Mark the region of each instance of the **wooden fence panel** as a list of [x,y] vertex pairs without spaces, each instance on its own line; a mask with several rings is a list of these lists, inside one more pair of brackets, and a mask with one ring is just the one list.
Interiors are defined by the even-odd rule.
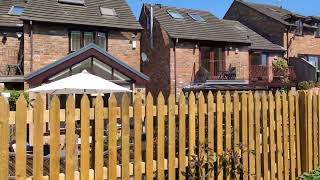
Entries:
[[[142,103],[141,94],[138,94],[135,99],[134,104],[134,179],[142,179],[142,171],[141,167],[142,157],[142,144],[141,140],[142,132]],[[161,158],[164,159],[164,158],[165,157]],[[115,161],[112,162],[115,163]]]
[[81,100],[81,143],[81,150],[80,167],[81,169],[80,174],[80,178],[83,179],[89,179],[89,166],[90,156],[89,152],[90,146],[89,140],[90,134],[90,130],[89,113],[88,111],[90,106],[89,105],[89,100],[87,95],[83,95],[82,99]]
[[168,136],[169,142],[168,147],[169,145],[168,154],[168,164],[169,162],[168,168],[168,172],[169,180],[175,179],[175,158],[176,160],[175,151],[175,145],[176,147],[175,136],[176,125],[175,120],[175,96],[171,95],[170,95],[168,103],[168,125],[169,129],[168,130]]
[[[121,131],[122,135],[121,133],[122,140],[121,138],[122,147],[121,151],[122,155],[121,156],[122,160],[121,167],[121,174],[122,179],[127,180],[131,179],[130,178],[130,170],[129,172],[130,166],[129,167],[130,157],[130,129],[129,108],[129,98],[127,94],[126,94],[122,97],[121,114],[121,123],[122,126]],[[152,147],[152,141],[150,146],[150,136],[150,127],[151,126],[152,129],[152,124],[150,125],[150,111],[149,113],[150,103],[153,106],[152,98],[150,102],[150,95],[149,93],[147,100],[147,105],[146,109],[147,117],[146,121],[147,129],[147,147]],[[150,156],[151,155],[147,154],[147,177],[150,177],[150,166],[152,169],[152,164],[150,164]],[[151,150],[146,153],[154,152]],[[152,118],[151,121],[153,120]]]
[[[214,98],[212,92],[210,91],[208,95],[207,108],[208,114],[207,112],[208,118],[208,148],[213,151],[214,151],[214,142],[215,144],[214,137],[214,126],[215,126],[214,122],[215,117],[214,119]],[[209,180],[213,180],[214,178],[214,171],[212,171],[208,178]]]
[[268,138],[269,140],[268,133],[268,104],[267,97],[265,91],[263,91],[261,99],[262,99],[262,104],[261,108],[262,112],[262,149],[263,164],[262,162],[263,168],[263,179],[269,179],[269,168],[268,143]]
[[317,106],[318,106],[317,102],[318,98],[317,99],[317,94],[314,93],[313,96],[312,100],[313,104],[313,167],[318,167],[318,141],[319,143],[318,136],[318,130],[317,132],[318,126],[318,119]]
[[50,179],[57,180],[59,179],[60,167],[60,122],[59,118],[60,104],[59,100],[57,96],[53,96],[50,109]]
[[[164,124],[165,119],[164,110],[164,98],[162,93],[160,93],[158,97],[157,104],[157,146],[157,178],[158,180],[162,180],[165,178],[164,175],[164,141],[165,131],[164,133],[165,128]],[[180,133],[180,128],[179,131]]]
[[254,99],[255,105],[254,103],[255,109],[254,107],[255,117],[255,158],[256,168],[255,166],[256,171],[255,175],[257,179],[261,179],[261,138],[260,134],[261,128],[260,123],[261,125],[261,101],[260,96],[257,91],[254,96],[255,101]]
[[[247,147],[249,150],[250,151],[255,151],[255,131],[254,127],[255,123],[255,116],[254,105],[255,107],[253,95],[251,91],[250,90],[248,97],[248,142]],[[249,153],[249,176],[248,178],[253,180],[256,174],[255,167],[256,169],[255,162],[255,154],[253,153]]]
[[95,179],[103,179],[103,175],[104,157],[103,153],[104,151],[104,128],[103,109],[103,100],[101,96],[100,95],[96,98],[95,107],[95,131],[95,150],[94,154],[95,158],[94,171],[95,169]]
[[[108,130],[108,179],[109,179],[113,180],[117,178],[117,122],[116,113],[117,101],[114,95],[109,99],[109,109]],[[139,127],[140,128],[138,124],[135,124],[135,148],[139,146],[139,140],[136,139],[139,139],[141,140],[141,136],[138,138],[136,136],[136,131],[140,131]],[[138,116],[138,112],[135,112],[140,110],[141,112],[141,104],[138,104],[140,108],[136,109],[136,105],[137,103],[134,104],[135,116]],[[135,158],[139,158],[139,154],[137,152],[141,153],[141,148],[139,149],[135,149],[135,154]],[[136,166],[135,167],[135,175],[136,173]],[[141,118],[140,120],[140,124],[141,126]],[[139,123],[138,119],[137,122],[134,123]],[[141,142],[140,142],[140,147],[141,146]],[[135,160],[135,165],[136,165],[136,161]]]
[[43,155],[42,157],[43,151],[43,114],[44,108],[43,101],[40,95],[37,95],[35,102],[34,109],[34,115],[33,113],[34,119],[34,133],[33,140],[34,144],[33,151],[33,174],[34,180],[42,180],[43,174]]
[[[17,111],[16,120],[16,159],[19,159],[19,161],[16,161],[16,167],[15,165],[16,171],[16,179],[19,180],[25,180],[26,178],[26,148],[25,150],[26,144],[26,133],[27,126],[26,122],[27,116],[27,104],[23,94],[21,94],[17,102],[16,111]],[[2,161],[0,162],[4,162],[6,161]]]
[[[184,175],[183,177],[183,173],[186,173],[186,166],[185,168],[186,160],[186,150],[185,152],[186,146],[186,129],[185,131],[186,125],[186,120],[185,111],[186,113],[185,104],[185,96],[181,93],[179,100],[179,142],[179,158],[178,162],[179,168],[179,179],[186,179]],[[190,99],[191,103],[191,105],[194,105],[194,94],[190,95],[192,99]],[[193,132],[192,131],[193,135],[195,134],[194,130]],[[194,145],[190,147],[189,148],[195,147]]]
[[[242,141],[241,139],[242,146],[243,146],[247,149],[249,148],[248,139],[248,95],[244,93],[242,93],[241,98],[241,127]],[[247,151],[245,151],[242,156],[243,170],[243,179],[246,180],[248,179],[249,171],[248,165],[249,159],[249,152]]]
[[76,179],[74,173],[76,164],[74,163],[78,163],[78,156],[76,153],[76,148],[77,148],[75,144],[76,139],[75,136],[75,103],[74,99],[72,95],[69,95],[67,100],[66,107],[66,180],[72,180]]
[[282,143],[282,119],[281,112],[282,106],[281,99],[281,95],[279,91],[277,91],[275,97],[275,104],[276,110],[275,108],[276,113],[275,118],[276,116],[276,121],[275,119],[276,125],[276,146],[277,164],[277,179],[279,179],[279,180],[283,179],[283,158],[282,154],[283,150]]
[[270,143],[269,141],[270,147],[269,149],[270,153],[270,180],[275,179],[276,166],[275,153],[276,146],[275,135],[275,127],[274,114],[275,106],[274,97],[271,91],[270,91],[268,96],[269,100],[269,135]]
[[[154,139],[153,134],[154,133],[153,128],[154,123],[153,118],[153,98],[151,94],[152,93],[148,93],[146,101],[146,147],[148,147],[150,149],[146,151],[146,179],[153,179],[153,148],[154,150],[153,143]],[[129,154],[126,152],[129,152],[129,150],[127,147],[127,151],[123,151],[123,153],[126,153],[128,157],[127,161],[129,162]],[[130,132],[129,125],[129,121],[126,126],[128,133]],[[126,107],[128,106],[124,106],[124,108],[127,108],[129,114],[129,108]],[[128,138],[128,147],[129,145],[129,136]],[[125,178],[128,179],[130,178]]]
[[313,132],[312,127],[313,129],[312,122],[313,118],[312,107],[312,93],[310,90],[307,94],[307,133],[307,142],[308,160],[308,171],[311,171],[313,168],[313,142],[312,138]]
[[[189,141],[189,160],[191,160],[193,155],[196,153],[194,152],[195,146],[195,134],[196,130],[195,117],[195,96],[193,92],[191,92],[189,96],[189,102],[188,106],[189,114]],[[179,131],[180,133],[180,129],[179,127]]]
[[290,165],[288,156],[289,152],[288,137],[288,106],[287,95],[284,91],[282,94],[282,117],[283,137],[283,157],[284,171],[284,175],[285,179],[289,179],[289,174]]
[[[233,121],[233,136],[234,134],[233,143],[233,147],[235,151],[235,152],[239,152],[240,140],[240,119],[239,115],[240,109],[239,96],[238,92],[235,92],[233,95],[233,114],[234,112]],[[240,175],[238,173],[236,177],[238,179],[240,179]]]
[[[229,127],[233,127],[231,125],[231,117],[233,106],[232,108],[230,92],[228,90],[225,95],[225,135],[225,142],[226,146],[225,150],[230,150],[231,148],[231,128]],[[230,178],[229,176],[228,179]]]
[[[223,98],[220,91],[217,94],[217,101],[216,99],[217,105],[217,154],[220,155],[223,153],[223,109],[224,107],[223,102]],[[223,169],[219,168],[220,172],[218,175],[218,180],[222,180],[223,178]],[[219,164],[221,160],[219,158],[218,160],[218,164]]]
[[289,139],[290,148],[289,146],[290,152],[290,179],[295,179],[296,175],[296,168],[295,164],[296,160],[295,153],[295,127],[294,129],[295,123],[295,108],[294,99],[294,95],[292,91],[289,92],[289,98],[288,96],[289,102],[289,137],[290,141]]
[[4,97],[0,97],[0,163],[0,180],[5,180],[8,178],[9,172],[8,162],[9,154],[8,150],[9,136],[9,124],[8,126],[9,114],[8,105],[5,98]]

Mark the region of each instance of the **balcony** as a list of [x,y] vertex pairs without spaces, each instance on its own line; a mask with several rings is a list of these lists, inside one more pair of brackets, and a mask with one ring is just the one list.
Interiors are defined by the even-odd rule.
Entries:
[[18,62],[17,60],[15,64],[15,61],[5,61],[1,64],[0,65],[0,81],[1,83],[18,82],[24,82],[24,78],[23,63],[23,56],[19,56],[18,54]]

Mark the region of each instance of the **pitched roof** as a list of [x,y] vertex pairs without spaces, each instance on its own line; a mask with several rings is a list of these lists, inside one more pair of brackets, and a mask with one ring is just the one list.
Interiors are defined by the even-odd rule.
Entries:
[[21,27],[23,26],[23,22],[20,20],[20,16],[13,16],[8,14],[8,13],[12,6],[17,5],[15,6],[25,7],[26,5],[25,0],[0,0],[0,26],[11,27]]
[[[206,11],[190,9],[179,8],[164,6],[156,5],[152,7],[154,12],[154,17],[160,24],[163,29],[168,33],[171,38],[177,38],[195,40],[215,41],[224,42],[249,43],[248,39],[241,33],[235,31],[213,15],[210,12]],[[174,19],[169,15],[168,11],[176,11],[180,13],[185,19],[178,20]],[[200,22],[194,21],[187,13],[194,13],[199,15],[206,21]],[[143,8],[147,7],[150,11],[150,4],[145,4]]]
[[231,26],[236,31],[242,32],[242,33],[247,35],[248,39],[251,41],[251,45],[249,48],[252,50],[261,50],[280,51],[284,51],[286,50],[282,47],[278,45],[274,44],[257,33],[241,23],[237,21],[229,20],[224,20],[224,22]]
[[[49,77],[53,76],[58,73],[88,58],[93,56],[105,63],[115,68],[125,75],[134,78],[138,83],[142,83],[148,81],[149,77],[120,60],[113,56],[109,53],[95,44],[92,43],[88,45],[75,52],[71,53],[64,57],[33,72],[26,76],[25,80],[29,82],[33,81],[37,83],[48,77],[40,77],[44,74]],[[126,69],[124,71],[119,69]]]
[[[65,23],[70,24],[85,25],[117,28],[132,29],[136,30],[142,28],[134,16],[131,10],[125,0],[84,0],[84,5],[80,5],[64,3],[61,3],[57,0],[30,0],[26,9],[21,18],[24,20],[30,20],[46,22]],[[101,15],[100,11],[100,7],[115,9],[117,16],[109,16]]]
[[243,4],[253,9],[278,21],[286,25],[291,25],[290,23],[286,21],[286,19],[291,17],[292,16],[305,17],[303,16],[292,12],[281,7],[276,6],[267,4],[261,4],[249,2],[241,0],[235,0],[235,2],[238,2]]

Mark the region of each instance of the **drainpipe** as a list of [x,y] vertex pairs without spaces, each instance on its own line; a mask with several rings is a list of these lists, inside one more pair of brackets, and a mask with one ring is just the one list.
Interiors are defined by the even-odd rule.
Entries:
[[289,61],[289,30],[287,27],[286,37],[287,35],[287,58]]
[[33,72],[33,24],[31,20],[30,22],[30,59],[31,57],[30,62],[30,73]]
[[176,44],[178,43],[178,39],[175,39],[174,44],[173,50],[174,52],[174,75],[175,83],[173,84],[175,85],[174,88],[175,86],[174,92],[176,97],[177,93],[177,73],[176,58]]

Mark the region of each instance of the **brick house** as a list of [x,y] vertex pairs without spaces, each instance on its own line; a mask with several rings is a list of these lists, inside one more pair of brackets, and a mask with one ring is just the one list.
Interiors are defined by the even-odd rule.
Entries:
[[283,47],[286,51],[286,58],[291,59],[290,65],[294,66],[297,75],[297,79],[301,81],[304,80],[316,80],[316,73],[312,72],[319,72],[320,52],[320,17],[312,16],[304,16],[276,6],[264,4],[251,3],[240,0],[234,0],[233,3],[225,15],[224,19],[235,20],[240,22],[253,30],[272,42]]
[[[145,88],[145,83],[150,79],[140,72],[140,38],[142,28],[132,13],[127,3],[123,0],[102,1],[100,0],[59,0],[55,1],[39,0],[26,1],[24,0],[2,0],[0,6],[0,37],[2,40],[0,47],[1,54],[0,59],[1,70],[0,83],[4,84],[5,88],[23,89],[46,83],[58,78],[67,71],[69,75],[81,71],[81,69],[87,68],[89,72],[93,73],[132,89]],[[62,61],[67,59],[70,61]]]
[[[147,90],[157,95],[161,90],[166,97],[170,94],[177,94],[183,90],[224,90],[263,89],[267,88],[272,81],[272,72],[270,64],[279,56],[283,56],[284,50],[283,48],[272,43],[240,23],[233,21],[220,20],[209,12],[199,10],[178,8],[159,5],[144,4],[142,8],[139,20],[144,29],[141,36],[141,48],[142,54],[145,54],[145,61],[142,62],[141,71],[150,77],[151,79],[147,85]],[[259,82],[263,82],[268,84],[259,84]],[[251,58],[254,63],[250,63]]]

